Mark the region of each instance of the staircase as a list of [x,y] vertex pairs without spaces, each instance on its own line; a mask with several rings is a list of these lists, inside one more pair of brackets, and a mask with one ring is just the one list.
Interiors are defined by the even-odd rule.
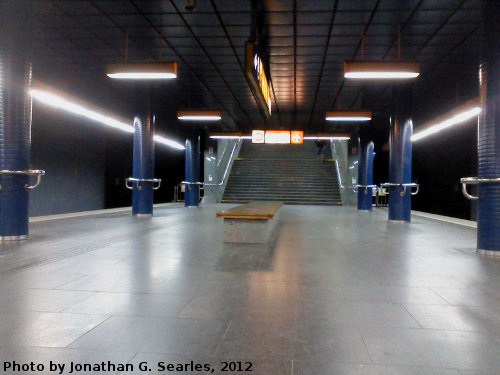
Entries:
[[331,150],[328,142],[325,148],[325,154],[324,163],[319,163],[314,142],[307,142],[302,145],[277,145],[255,144],[243,142],[238,158],[235,161],[222,199],[222,203],[246,203],[250,201],[281,201],[288,204],[323,205],[341,205],[341,200],[335,164],[331,159]]

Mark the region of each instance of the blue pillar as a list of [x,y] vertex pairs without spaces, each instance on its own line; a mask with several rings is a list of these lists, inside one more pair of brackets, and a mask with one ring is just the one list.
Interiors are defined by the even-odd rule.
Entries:
[[[412,146],[411,139],[413,128],[411,113],[411,105],[412,93],[410,84],[396,84],[393,86],[392,109],[390,124],[390,133],[389,182],[395,184],[411,183]],[[389,220],[398,221],[411,221],[411,188],[408,188],[405,195],[403,186],[393,186],[389,188]]]
[[[0,169],[4,171],[25,171],[29,169],[30,165],[31,131],[31,117],[32,111],[29,90],[31,86],[32,70],[28,50],[28,38],[25,34],[29,29],[27,4],[21,1],[8,0],[0,2]],[[29,230],[28,212],[29,194],[25,187],[28,183],[28,175],[12,174],[0,174],[0,184],[2,188],[0,192],[0,240],[18,240],[27,238]]]
[[[366,143],[363,139],[360,144],[360,158],[358,168],[358,184],[366,186],[373,184],[373,172],[374,150],[374,143],[370,141],[371,142]],[[371,187],[367,188],[361,187],[358,190],[358,210],[365,210],[372,211],[372,194],[373,188]]]
[[[148,114],[146,118],[142,119],[138,117],[134,117],[134,127],[135,131],[134,135],[133,158],[133,178],[138,179],[143,179],[152,180],[154,177],[154,138],[155,119],[154,115]],[[153,214],[153,181],[140,181],[133,183],[132,206],[132,211],[133,215],[148,217]]]
[[[185,151],[185,182],[199,182],[200,158],[200,146],[199,137],[197,136],[186,140]],[[186,184],[185,201],[185,207],[195,207],[199,205],[199,192],[200,186],[196,184]]]
[[[499,33],[497,20],[499,7],[497,0],[481,0],[482,26],[481,57],[479,70],[480,82],[481,112],[479,117],[478,140],[478,178],[500,178],[500,126],[499,109],[496,105],[500,94],[500,82],[498,51],[498,39]],[[479,183],[478,188],[478,210],[477,247],[479,252],[492,255],[500,255],[500,183]]]

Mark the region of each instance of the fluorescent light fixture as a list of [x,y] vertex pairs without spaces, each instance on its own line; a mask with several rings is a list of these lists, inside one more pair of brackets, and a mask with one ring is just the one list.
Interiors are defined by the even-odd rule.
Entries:
[[227,135],[228,136],[222,135],[213,135],[209,137],[212,139],[252,139],[252,136],[245,136]]
[[304,136],[304,140],[349,140],[350,138],[351,137],[345,136]]
[[[345,133],[319,133],[315,135],[304,136],[303,139],[306,140],[349,140],[350,138],[349,134]],[[225,133],[214,133],[210,134],[209,138],[214,139],[252,139],[252,135],[243,135],[237,132],[227,132]]]
[[434,120],[423,125],[418,128],[423,128],[423,130],[417,132],[410,138],[413,142],[417,141],[428,136],[450,127],[464,122],[472,118],[477,117],[481,110],[479,103],[479,98],[475,98],[441,116]]
[[178,68],[176,62],[153,62],[151,63],[133,63],[111,64],[107,66],[107,75],[109,78],[118,79],[143,80],[154,80],[173,79],[177,78]]
[[218,121],[222,119],[222,115],[221,111],[217,110],[181,110],[177,112],[177,117],[179,120],[190,121]]
[[159,135],[154,135],[154,141],[161,144],[177,149],[182,150],[186,149],[185,148],[182,144],[179,143]]
[[[119,120],[91,109],[87,108],[80,104],[75,103],[76,98],[72,98],[68,95],[58,94],[35,88],[29,91],[29,93],[35,100],[39,102],[88,119],[96,122],[131,134],[135,131],[133,126],[126,122],[128,120]],[[154,140],[159,143],[178,149],[185,150],[184,146],[163,136],[155,135]],[[38,85],[45,87],[42,83]]]
[[420,71],[418,62],[412,61],[345,61],[344,66],[344,77],[350,79],[410,79],[419,76]]
[[325,116],[326,121],[331,121],[352,122],[359,122],[368,121],[372,119],[372,112],[364,110],[335,110],[326,112],[326,118]]
[[32,89],[29,93],[36,100],[45,104],[86,118],[96,122],[130,133],[134,133],[134,128],[132,125],[122,122],[110,117],[86,108],[71,101],[69,101],[55,94],[49,92],[36,89]]

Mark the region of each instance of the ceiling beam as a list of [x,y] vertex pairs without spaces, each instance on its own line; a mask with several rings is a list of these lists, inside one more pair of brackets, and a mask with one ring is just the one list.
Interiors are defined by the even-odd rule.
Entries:
[[337,10],[339,0],[335,0],[332,11],[332,14],[329,25],[327,38],[325,46],[320,70],[320,74],[317,83],[316,87],[313,101],[313,105],[310,112],[307,126],[308,130],[310,128],[313,115],[316,106],[318,94],[320,86],[326,60],[331,36]]

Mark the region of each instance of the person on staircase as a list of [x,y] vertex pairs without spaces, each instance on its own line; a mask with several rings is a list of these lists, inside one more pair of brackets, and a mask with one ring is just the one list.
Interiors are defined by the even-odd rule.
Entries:
[[326,144],[326,142],[322,140],[316,139],[318,140],[315,140],[316,149],[316,153],[321,164],[324,160],[324,151]]

